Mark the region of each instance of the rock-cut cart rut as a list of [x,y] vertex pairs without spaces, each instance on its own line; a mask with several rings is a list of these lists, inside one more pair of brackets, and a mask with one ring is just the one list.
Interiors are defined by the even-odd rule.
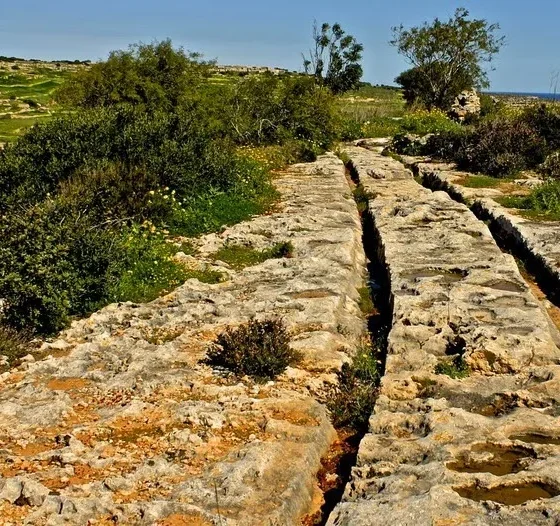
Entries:
[[[325,461],[338,439],[326,406],[338,373],[368,334],[358,291],[368,280],[362,225],[342,161],[330,153],[309,164],[295,165],[276,177],[282,201],[276,211],[199,239],[197,261],[222,271],[228,280],[212,286],[192,279],[167,296],[148,304],[115,304],[75,323],[54,341],[44,344],[38,356],[0,375],[0,525],[155,525],[286,526],[308,524],[311,516],[319,517],[324,498],[318,478],[336,478],[336,473],[325,473]],[[367,197],[368,253],[383,276],[370,276],[370,282],[387,283],[391,324],[377,401],[341,499],[321,523],[333,526],[552,525],[560,524],[560,334],[543,307],[520,274],[514,259],[500,250],[487,227],[466,206],[420,185],[400,162],[382,155],[374,141],[345,149],[351,175]],[[259,384],[214,370],[202,361],[217,333],[253,318],[283,317],[302,360],[273,382]],[[233,244],[265,249],[287,240],[295,247],[291,258],[272,259],[239,271],[211,258],[222,247]]]

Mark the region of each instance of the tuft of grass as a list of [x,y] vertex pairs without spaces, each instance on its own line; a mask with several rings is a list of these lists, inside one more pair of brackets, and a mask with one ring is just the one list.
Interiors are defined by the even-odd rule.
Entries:
[[440,375],[446,375],[453,379],[462,379],[468,377],[470,374],[470,369],[466,363],[461,355],[457,355],[450,361],[446,361],[438,363],[435,368],[434,373]]
[[376,313],[377,311],[373,302],[370,290],[367,286],[365,286],[358,289],[359,297],[359,305],[360,309],[365,316],[370,316]]
[[239,245],[226,245],[214,254],[214,258],[227,263],[236,270],[240,270],[246,267],[259,264],[269,259],[274,259],[289,258],[293,256],[293,245],[289,242],[280,242],[268,249],[262,250],[257,250],[250,247]]
[[338,383],[328,394],[327,406],[331,414],[333,425],[338,428],[350,428],[357,431],[361,431],[366,427],[374,406],[377,394],[377,388],[379,380],[379,364],[376,351],[369,342],[359,347],[351,364],[345,363],[337,374]]
[[270,319],[262,321],[252,320],[236,328],[227,328],[209,348],[205,362],[212,366],[224,368],[239,376],[247,375],[259,382],[275,379],[278,375],[282,374],[289,365],[293,365],[301,359],[301,354],[289,347],[290,338],[284,322],[278,319]]
[[334,152],[337,156],[344,164],[346,167],[351,161],[350,157],[346,152],[338,149]]
[[382,152],[381,154],[382,156],[391,158],[399,162],[403,162],[403,160],[402,156],[395,152],[394,152],[387,148],[385,148]]
[[362,214],[366,212],[369,204],[369,200],[375,197],[373,193],[366,191],[363,185],[359,184],[354,188],[353,192],[353,196],[357,206],[359,214]]
[[504,183],[512,182],[516,179],[512,178],[499,178],[481,175],[469,175],[455,181],[455,183],[465,187],[472,188],[494,188],[499,186]]

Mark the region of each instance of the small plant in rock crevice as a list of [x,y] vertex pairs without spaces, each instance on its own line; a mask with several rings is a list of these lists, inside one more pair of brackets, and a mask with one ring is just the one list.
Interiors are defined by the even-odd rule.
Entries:
[[358,289],[359,297],[359,303],[360,309],[363,314],[367,316],[371,316],[371,315],[376,313],[376,308],[373,301],[371,296],[370,289],[366,286],[365,286]]
[[367,211],[370,199],[374,198],[375,196],[373,193],[369,192],[360,184],[354,188],[353,192],[353,196],[360,214],[364,214]]
[[435,374],[442,375],[446,375],[453,379],[462,379],[468,377],[470,374],[470,369],[468,365],[464,360],[463,355],[456,355],[451,361],[447,361],[441,362],[437,364],[434,370]]
[[15,363],[29,353],[29,336],[23,332],[16,331],[15,329],[0,326],[0,356],[5,357],[2,364],[0,360],[0,371],[4,365],[8,367],[15,365]]
[[328,400],[327,404],[334,426],[338,428],[350,428],[358,431],[364,429],[372,412],[377,395],[377,389],[379,378],[379,363],[376,352],[371,343],[360,345],[351,363],[345,363],[337,374],[338,384],[332,387],[328,395]]
[[239,376],[247,375],[258,381],[272,380],[284,372],[287,367],[298,362],[301,357],[300,353],[292,349],[289,344],[290,338],[286,327],[283,321],[278,319],[269,319],[261,321],[253,320],[236,328],[228,328],[218,336],[207,352],[206,363],[212,366],[224,368]]

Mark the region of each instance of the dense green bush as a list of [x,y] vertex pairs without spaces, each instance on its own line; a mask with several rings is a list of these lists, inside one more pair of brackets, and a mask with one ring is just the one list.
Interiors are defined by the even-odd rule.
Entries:
[[278,375],[284,372],[287,367],[297,362],[300,357],[298,353],[289,347],[289,336],[284,323],[280,320],[266,320],[262,321],[250,320],[248,323],[241,325],[235,329],[229,328],[218,337],[207,353],[207,363],[213,366],[222,367],[238,375],[248,375],[259,381],[275,379]]
[[24,212],[11,209],[0,226],[0,296],[5,302],[2,314],[2,322],[11,327],[47,334],[53,333],[63,328],[72,317],[85,315],[112,301],[150,301],[162,292],[172,289],[190,277],[185,269],[170,259],[176,250],[153,225],[123,227],[120,221],[104,220],[95,209],[87,214],[87,203],[80,201],[82,215],[73,207],[79,205],[58,197],[31,207]]
[[[480,114],[479,118],[491,118],[499,116],[506,109],[506,105],[503,101],[485,93],[478,93],[481,107]],[[471,120],[475,117],[468,116],[467,121]]]
[[427,140],[422,150],[422,155],[429,155],[437,159],[450,160],[454,160],[458,153],[463,147],[464,142],[468,136],[468,131],[464,129],[444,132],[430,136]]
[[543,213],[560,214],[560,181],[551,181],[534,189],[528,197],[524,199],[524,207],[528,209]]
[[212,137],[205,122],[202,109],[181,110],[176,113],[147,112],[130,108],[107,109],[80,112],[35,127],[14,144],[7,147],[0,153],[0,207],[4,201],[38,201],[81,168],[96,167],[100,161],[112,161],[146,172],[145,182],[171,187],[183,198],[204,194],[211,188],[225,192],[246,180],[248,164],[237,155],[233,143],[223,138]]
[[538,167],[538,171],[546,178],[555,179],[560,179],[560,151],[556,151],[548,156],[542,164]]
[[210,73],[210,63],[202,61],[199,54],[186,52],[181,48],[175,49],[170,40],[149,44],[137,44],[124,51],[113,51],[106,61],[93,64],[90,68],[79,70],[57,91],[56,98],[62,103],[84,108],[108,107],[123,104],[131,104],[156,109],[172,110],[188,96],[192,95]]
[[538,132],[537,133],[544,139],[550,151],[560,149],[560,113],[557,109],[545,104],[540,104],[528,108],[521,117],[522,121],[526,123]]
[[533,127],[520,119],[497,119],[483,122],[470,134],[465,137],[461,147],[457,152],[456,159],[459,168],[479,173],[500,177],[512,175],[526,168],[534,167],[543,161],[546,155],[546,142]]
[[3,322],[15,328],[34,330],[45,333],[52,333],[62,328],[68,321],[70,315],[87,312],[106,294],[108,285],[107,270],[115,258],[113,237],[107,232],[94,229],[86,216],[74,217],[63,207],[54,202],[48,202],[41,206],[35,206],[25,210],[11,210],[4,214],[4,220],[0,225],[0,296],[6,303],[3,313]]
[[216,230],[266,210],[276,196],[266,164],[243,151],[252,146],[277,148],[279,166],[288,161],[311,160],[336,138],[338,120],[331,92],[304,76],[249,76],[218,87],[207,81],[209,64],[201,61],[199,56],[174,49],[169,41],[113,52],[108,60],[78,72],[58,93],[59,100],[73,107],[73,111],[33,128],[14,143],[0,151],[0,259],[0,298],[3,302],[2,325],[48,335],[64,327],[72,317],[86,314],[112,301],[148,301],[190,277],[209,278],[188,273],[170,258],[175,250],[165,237],[169,235],[195,235]]
[[280,77],[274,75],[248,76],[235,84],[229,94],[226,108],[226,129],[239,144],[280,144],[292,139],[308,141],[319,150],[328,147],[336,137],[337,117],[335,109],[334,98],[328,89],[316,85],[311,77],[299,76]]

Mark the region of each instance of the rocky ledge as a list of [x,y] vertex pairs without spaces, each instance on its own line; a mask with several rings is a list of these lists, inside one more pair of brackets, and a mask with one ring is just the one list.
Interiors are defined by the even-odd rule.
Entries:
[[[426,186],[433,189],[446,191],[455,199],[468,204],[480,219],[491,221],[499,235],[507,240],[520,251],[545,278],[550,288],[557,291],[556,298],[560,303],[560,221],[536,221],[519,216],[497,203],[495,199],[509,195],[498,188],[466,188],[459,183],[471,174],[455,170],[453,166],[445,164],[418,163],[416,167]],[[520,180],[516,182],[521,185],[541,182],[537,180]]]
[[558,334],[545,311],[522,278],[512,257],[501,252],[488,229],[466,206],[451,199],[446,192],[432,192],[415,182],[411,172],[396,160],[382,156],[374,144],[371,150],[349,146],[346,152],[370,200],[369,207],[380,258],[385,260],[393,301],[393,326],[389,335],[387,363],[379,397],[342,502],[337,507],[327,523],[332,526],[391,524],[402,526],[501,525],[554,525],[560,522],[560,378]]
[[[334,382],[341,364],[348,360],[364,330],[356,289],[363,284],[365,266],[360,222],[341,163],[334,155],[323,156],[315,163],[295,166],[276,179],[282,199],[278,212],[249,221],[199,240],[201,253],[208,255],[226,243],[246,244],[259,248],[289,240],[294,246],[293,258],[273,259],[241,271],[227,270],[229,280],[212,286],[192,279],[170,294],[149,304],[114,304],[75,324],[52,343],[43,345],[44,360],[29,360],[17,369],[0,375],[0,523],[5,524],[61,525],[66,524],[234,525],[299,524],[301,516],[319,507],[322,497],[315,482],[320,462],[336,436],[323,403],[325,385]],[[283,317],[292,334],[292,345],[302,353],[302,361],[273,382],[258,385],[246,378],[234,379],[201,363],[210,342],[226,327],[270,316]]]

